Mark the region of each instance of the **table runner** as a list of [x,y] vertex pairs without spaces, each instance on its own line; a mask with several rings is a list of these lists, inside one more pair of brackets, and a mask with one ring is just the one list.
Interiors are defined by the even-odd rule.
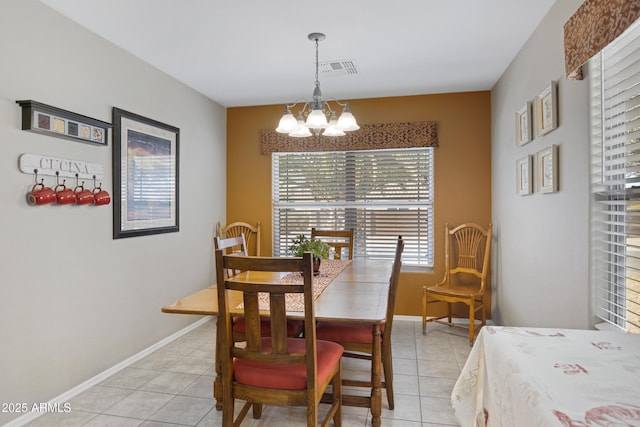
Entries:
[[[323,259],[320,266],[320,274],[313,277],[313,295],[314,301],[319,297],[324,290],[347,266],[351,264],[351,260]],[[287,311],[292,312],[300,312],[304,311],[304,294],[287,294],[285,302]],[[280,279],[278,283],[302,283],[302,277],[301,273],[290,273]],[[260,292],[259,297],[259,306],[260,310],[267,311],[270,309],[268,295]],[[240,309],[244,307],[242,303],[236,308]]]

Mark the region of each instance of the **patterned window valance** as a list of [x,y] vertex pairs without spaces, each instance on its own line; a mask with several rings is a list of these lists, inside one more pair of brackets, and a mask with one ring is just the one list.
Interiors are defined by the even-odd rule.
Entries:
[[567,78],[571,80],[582,80],[582,65],[620,35],[634,22],[640,17],[640,0],[585,0],[575,13],[564,25],[564,38],[565,62]]
[[371,124],[361,125],[359,130],[347,133],[347,135],[339,137],[318,137],[296,138],[270,130],[261,130],[261,151],[263,155],[275,152],[301,152],[365,150],[395,148],[432,147],[438,147],[437,122],[424,121],[422,122]]

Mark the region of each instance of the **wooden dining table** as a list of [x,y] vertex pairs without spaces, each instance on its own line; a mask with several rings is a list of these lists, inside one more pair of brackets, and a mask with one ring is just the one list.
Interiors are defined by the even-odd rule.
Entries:
[[[392,264],[390,260],[357,259],[350,262],[329,284],[315,300],[315,316],[317,321],[325,321],[366,324],[371,325],[373,340],[371,379],[372,385],[370,396],[343,395],[343,405],[371,408],[372,425],[378,427],[381,423],[382,397],[381,326],[386,322],[387,295]],[[161,308],[163,313],[207,315],[215,316],[218,314],[217,289],[214,285],[182,298]],[[214,396],[217,400],[216,407],[221,410],[221,384],[218,373],[214,386]],[[241,297],[237,294],[230,296],[230,306],[235,307],[241,305]],[[286,314],[290,319],[303,319],[303,312],[291,311]],[[266,278],[263,274],[262,279],[276,281],[281,273],[270,273],[272,277]]]

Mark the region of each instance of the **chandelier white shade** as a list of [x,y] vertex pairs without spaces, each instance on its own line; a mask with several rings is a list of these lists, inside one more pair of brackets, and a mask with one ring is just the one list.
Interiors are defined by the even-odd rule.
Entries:
[[[311,102],[306,101],[298,102],[286,106],[276,131],[280,133],[285,133],[292,137],[305,137],[314,135],[335,136],[344,136],[344,132],[357,130],[359,127],[347,103],[343,103],[333,98],[323,101],[318,78],[319,63],[318,58],[318,42],[325,39],[325,35],[321,33],[310,33],[308,39],[315,42],[316,55],[315,66],[315,86]],[[338,119],[335,109],[331,107],[330,101],[343,108]],[[296,115],[291,110],[300,104],[302,105]]]

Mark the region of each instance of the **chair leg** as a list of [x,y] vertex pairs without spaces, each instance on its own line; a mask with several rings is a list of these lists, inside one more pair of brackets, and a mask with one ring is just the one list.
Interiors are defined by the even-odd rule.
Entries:
[[318,423],[318,405],[314,403],[310,402],[308,402],[307,409],[307,427],[317,427]]
[[222,369],[219,351],[220,345],[220,327],[219,320],[220,319],[216,318],[216,342],[214,359],[216,376],[214,380],[213,392],[213,396],[216,401],[215,406],[218,411],[223,410],[222,395]]
[[252,411],[253,417],[254,419],[258,419],[261,417],[263,408],[263,405],[258,403],[254,403],[252,406]]
[[469,341],[470,345],[473,345],[474,337],[475,316],[475,312],[474,299],[470,299],[469,310]]
[[447,301],[448,315],[448,325],[451,326],[452,326],[452,303],[448,302]]
[[333,400],[337,403],[336,412],[333,418],[334,423],[334,427],[341,427],[342,419],[341,415],[342,407],[342,380],[341,367],[340,367],[337,374],[334,377],[332,385]]
[[391,343],[386,343],[383,336],[382,357],[384,376],[385,386],[389,408],[390,410],[394,409],[393,374],[392,357],[392,352]]
[[426,289],[423,289],[422,308],[422,334],[426,336],[426,326],[427,320],[426,322],[427,316],[427,296]]

